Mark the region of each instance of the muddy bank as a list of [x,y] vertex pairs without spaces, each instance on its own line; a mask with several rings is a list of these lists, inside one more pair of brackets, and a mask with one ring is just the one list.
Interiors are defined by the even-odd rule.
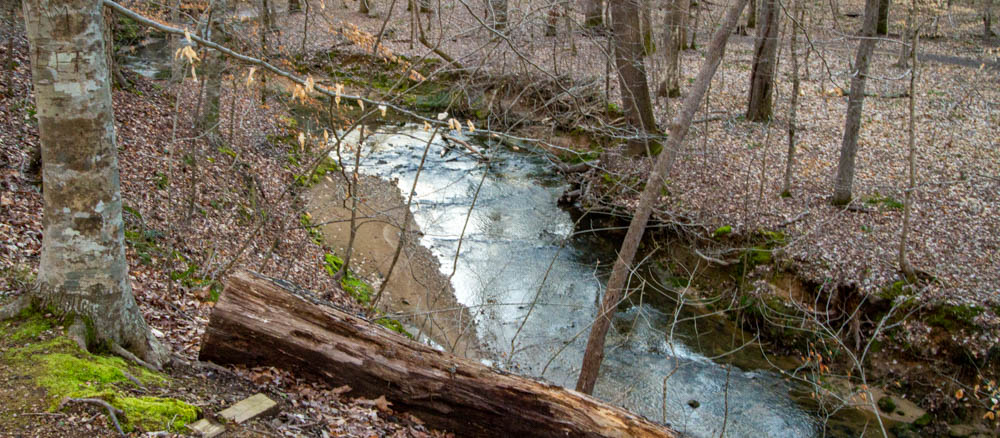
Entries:
[[[406,207],[406,201],[394,182],[363,175],[359,179],[356,221],[357,227],[350,268],[368,281],[376,289],[384,281],[400,238],[405,215],[410,215],[410,225],[404,248],[391,275],[378,308],[394,315],[416,336],[425,336],[437,344],[457,354],[472,358],[479,357],[475,328],[466,308],[456,301],[453,289],[448,280],[442,273],[437,258],[418,243],[422,233]],[[325,243],[333,247],[338,256],[344,258],[350,237],[351,203],[347,196],[348,186],[341,172],[330,172],[327,177],[309,190],[307,209],[312,217],[312,223],[320,226]]]

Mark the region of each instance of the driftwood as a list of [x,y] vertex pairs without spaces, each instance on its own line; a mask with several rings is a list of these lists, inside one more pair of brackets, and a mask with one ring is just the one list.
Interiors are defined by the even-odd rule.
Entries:
[[384,395],[397,408],[415,414],[430,426],[451,431],[460,436],[498,436],[675,437],[673,432],[648,420],[580,393],[528,378],[507,374],[416,342],[357,316],[330,306],[310,293],[283,282],[241,271],[229,278],[221,298],[213,310],[200,353],[200,359],[221,363],[274,366],[322,380],[333,386],[350,385],[353,395],[374,398]]

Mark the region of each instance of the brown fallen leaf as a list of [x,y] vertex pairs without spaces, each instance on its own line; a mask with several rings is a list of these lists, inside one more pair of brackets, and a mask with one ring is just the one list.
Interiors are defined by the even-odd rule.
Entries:
[[373,406],[377,407],[381,411],[391,411],[390,407],[392,403],[387,400],[384,395],[383,395],[376,399],[370,400],[361,398],[357,399],[357,403],[362,405],[369,406]]

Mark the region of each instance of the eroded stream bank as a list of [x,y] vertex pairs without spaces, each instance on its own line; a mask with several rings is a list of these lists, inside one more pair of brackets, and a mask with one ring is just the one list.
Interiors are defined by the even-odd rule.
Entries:
[[[412,212],[419,230],[410,235],[422,245],[407,245],[407,270],[398,265],[390,283],[387,312],[443,347],[453,343],[457,333],[469,338],[464,353],[475,351],[467,346],[477,345],[479,358],[501,368],[538,377],[569,387],[574,385],[591,321],[616,249],[608,234],[577,231],[589,228],[557,205],[565,186],[560,176],[548,172],[542,158],[471,142],[491,157],[487,165],[458,145],[435,138],[418,182]],[[814,436],[820,429],[819,420],[800,406],[791,394],[795,387],[769,369],[756,343],[723,317],[711,314],[692,292],[678,294],[676,275],[664,267],[644,270],[638,278],[645,285],[622,304],[609,337],[608,351],[595,394],[694,436],[718,436],[725,427],[727,436]],[[367,261],[355,268],[375,281],[380,280],[394,252],[405,197],[412,185],[429,133],[411,125],[400,128],[385,128],[364,143],[360,172],[376,178],[363,177],[360,195],[363,224],[354,245]],[[342,250],[348,237],[349,203],[345,204],[343,175],[333,172],[329,181],[312,188],[310,206],[314,223],[325,223],[324,236]],[[449,276],[454,295],[431,299]]]

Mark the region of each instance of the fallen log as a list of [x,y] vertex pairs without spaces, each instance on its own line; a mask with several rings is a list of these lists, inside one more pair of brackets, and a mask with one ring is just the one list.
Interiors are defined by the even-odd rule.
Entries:
[[459,436],[675,437],[674,432],[641,417],[578,392],[528,378],[508,374],[413,341],[378,325],[327,304],[313,294],[285,282],[246,272],[239,272],[230,277],[212,313],[200,352],[200,360],[224,364],[265,365],[287,369],[300,375],[320,379],[333,386],[350,385],[351,395],[373,398],[383,395],[397,408],[415,414],[430,426],[454,432]]

